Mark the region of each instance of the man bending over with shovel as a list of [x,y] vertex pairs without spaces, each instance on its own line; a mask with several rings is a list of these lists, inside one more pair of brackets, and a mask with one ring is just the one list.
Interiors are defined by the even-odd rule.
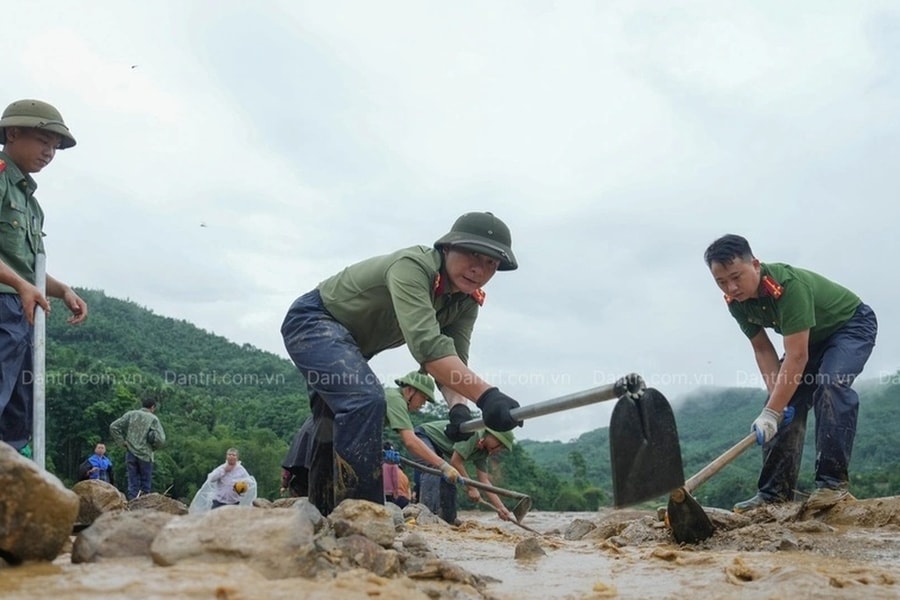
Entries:
[[[489,458],[512,448],[514,441],[513,432],[503,432],[487,429],[480,431],[474,436],[464,441],[455,443],[445,436],[446,421],[435,421],[416,426],[415,433],[427,448],[442,458],[449,457],[449,464],[464,477],[468,477],[466,463],[474,464],[477,481],[492,486],[487,463]],[[457,498],[455,481],[423,471],[419,476],[419,503],[423,504],[449,524],[457,524]],[[502,520],[510,520],[514,517],[495,493],[485,491],[488,502],[497,512]],[[475,504],[485,504],[478,490],[472,486],[466,486],[467,497]]]
[[509,412],[520,404],[481,378],[467,366],[471,334],[485,296],[482,288],[497,272],[517,269],[508,227],[490,212],[471,212],[458,217],[450,231],[430,246],[413,246],[358,262],[320,283],[317,288],[298,298],[288,311],[281,329],[286,349],[307,382],[313,421],[313,446],[310,458],[309,500],[326,516],[344,499],[351,498],[383,503],[382,463],[382,431],[385,414],[385,391],[367,362],[379,352],[406,344],[418,364],[437,381],[451,408],[447,436],[458,441],[469,436],[460,432],[460,424],[472,418],[466,400],[473,400],[481,410],[486,425],[505,432],[519,424]]
[[[734,506],[734,512],[743,512],[767,504],[792,500],[799,474],[808,410],[814,408],[816,419],[816,439],[815,490],[805,504],[811,510],[828,508],[849,495],[849,465],[856,430],[859,398],[851,386],[864,367],[875,344],[877,325],[875,313],[851,291],[816,273],[781,263],[761,263],[753,254],[747,239],[730,233],[714,241],[705,251],[705,260],[719,288],[724,292],[729,311],[749,340],[768,392],[766,405],[751,427],[763,449],[763,465],[755,496]],[[784,355],[780,360],[764,328],[771,328],[783,337]],[[782,415],[788,404],[796,410],[791,424],[782,425]]]

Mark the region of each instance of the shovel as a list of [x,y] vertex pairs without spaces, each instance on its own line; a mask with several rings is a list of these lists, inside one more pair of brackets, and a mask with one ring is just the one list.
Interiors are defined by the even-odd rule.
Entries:
[[[515,507],[511,510],[517,521],[521,521],[531,509],[532,505],[532,499],[528,495],[518,492],[497,487],[463,477],[459,477],[456,482],[459,484],[470,486],[500,495],[514,498],[519,500]],[[424,465],[401,456],[400,459],[401,463],[409,466],[415,469],[438,476],[442,475],[441,470]]]
[[623,396],[613,410],[609,427],[614,505],[618,508],[651,500],[667,494],[684,484],[684,476],[680,446],[674,414],[665,396],[654,388],[647,388],[640,397]]
[[[512,523],[525,530],[538,535],[544,536],[544,534],[516,520],[513,520]],[[486,501],[481,498],[477,503],[496,512],[497,510],[493,505]]]
[[667,519],[675,540],[679,543],[685,543],[694,544],[707,539],[714,533],[715,529],[706,513],[700,505],[691,495],[694,490],[734,460],[748,448],[756,443],[756,433],[752,432],[688,480],[683,485],[671,493],[667,507]]
[[[612,384],[598,387],[510,410],[511,417],[517,421],[528,419],[623,397],[639,399],[645,390],[645,383],[640,375],[633,373],[621,378]],[[483,419],[474,419],[460,424],[460,431],[464,433],[472,433],[486,428]]]

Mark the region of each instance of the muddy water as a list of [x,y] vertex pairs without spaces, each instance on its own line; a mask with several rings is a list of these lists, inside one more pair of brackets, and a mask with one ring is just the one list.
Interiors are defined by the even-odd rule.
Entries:
[[[662,529],[657,540],[619,547],[607,540],[565,540],[560,532],[575,519],[598,519],[595,513],[547,513],[531,512],[524,521],[538,531],[546,533],[539,541],[546,555],[527,560],[514,558],[516,544],[533,535],[485,513],[463,513],[462,518],[470,522],[460,530],[427,532],[420,529],[437,553],[474,573],[499,580],[488,585],[487,591],[498,598],[686,598],[900,598],[900,528],[837,530],[805,535],[776,533],[775,537],[765,526],[743,533],[741,546],[763,550],[734,550],[734,540],[711,541],[699,547],[680,547],[670,542]],[[772,543],[799,547],[794,552],[768,548]]]
[[[536,536],[485,512],[462,512],[463,527],[413,526],[439,556],[487,580],[483,593],[406,579],[384,579],[362,571],[343,574],[336,580],[312,581],[296,578],[271,581],[240,563],[157,567],[148,559],[124,559],[92,564],[71,564],[69,554],[61,555],[53,564],[30,564],[14,568],[0,568],[0,599],[102,600],[128,598],[221,600],[321,598],[340,599],[495,598],[499,600],[537,599],[666,598],[689,600],[696,598],[748,599],[793,598],[900,598],[900,528],[892,521],[881,527],[846,525],[831,527],[819,523],[792,529],[767,517],[745,528],[718,534],[697,547],[680,547],[671,543],[666,531],[648,520],[610,539],[565,540],[561,532],[577,519],[598,520],[598,513],[529,513],[524,522],[544,535],[536,537],[544,555],[528,559],[515,559],[516,545]],[[895,505],[885,506],[882,515],[897,519],[900,500]]]

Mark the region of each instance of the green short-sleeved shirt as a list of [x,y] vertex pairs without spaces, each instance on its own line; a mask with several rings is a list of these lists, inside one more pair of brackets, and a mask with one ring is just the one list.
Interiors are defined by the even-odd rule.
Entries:
[[[0,152],[0,259],[23,278],[35,285],[35,275],[36,255],[44,252],[43,233],[44,214],[34,194],[38,186],[31,176],[22,172],[5,153]],[[0,293],[16,293],[15,288],[0,283]]]
[[389,428],[397,431],[408,430],[413,430],[413,425],[409,414],[408,405],[406,401],[403,397],[399,388],[385,388],[386,408],[386,415],[385,420],[386,424]]
[[450,421],[445,420],[423,423],[420,427],[432,442],[441,452],[449,457],[454,450],[458,452],[464,461],[473,463],[477,470],[488,472],[487,461],[489,454],[486,450],[477,448],[477,441],[483,437],[484,432],[480,431],[468,439],[460,442],[454,443],[445,435],[444,430]]
[[354,264],[318,285],[325,309],[350,331],[366,358],[370,358],[379,352],[406,344],[417,363],[422,364],[448,356],[456,355],[467,364],[472,329],[478,314],[479,304],[474,298],[463,293],[442,293],[436,290],[436,283],[440,281],[441,255],[439,251],[425,246],[414,246],[386,255],[374,257]]
[[769,276],[783,288],[780,297],[776,298],[761,284],[759,297],[740,301],[731,301],[728,306],[730,312],[748,338],[753,338],[764,328],[772,328],[778,333],[785,336],[806,330],[810,330],[809,345],[820,343],[851,319],[861,302],[860,298],[849,290],[816,273],[781,263],[761,263],[761,277]]

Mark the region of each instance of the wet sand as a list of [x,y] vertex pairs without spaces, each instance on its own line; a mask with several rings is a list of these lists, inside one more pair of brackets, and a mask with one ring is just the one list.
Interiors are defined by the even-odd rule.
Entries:
[[[565,539],[564,532],[576,523],[601,523],[616,513],[530,513],[523,522],[544,535],[530,533],[487,512],[461,512],[463,525],[457,528],[442,526],[412,526],[439,556],[481,577],[485,584],[480,590],[445,582],[381,578],[362,571],[346,573],[331,581],[313,581],[297,578],[270,581],[240,563],[159,567],[147,559],[122,559],[93,564],[71,564],[69,555],[61,555],[53,564],[32,564],[0,569],[0,598],[22,599],[51,598],[55,600],[141,598],[287,599],[292,598],[495,598],[499,600],[529,598],[741,598],[848,598],[873,599],[900,598],[900,497],[838,511],[827,521],[814,519],[797,523],[778,514],[761,513],[742,527],[718,533],[697,546],[678,546],[654,513],[628,513],[614,536],[596,535],[601,529],[580,539]],[[516,547],[533,538],[541,550],[532,558],[516,558]]]

